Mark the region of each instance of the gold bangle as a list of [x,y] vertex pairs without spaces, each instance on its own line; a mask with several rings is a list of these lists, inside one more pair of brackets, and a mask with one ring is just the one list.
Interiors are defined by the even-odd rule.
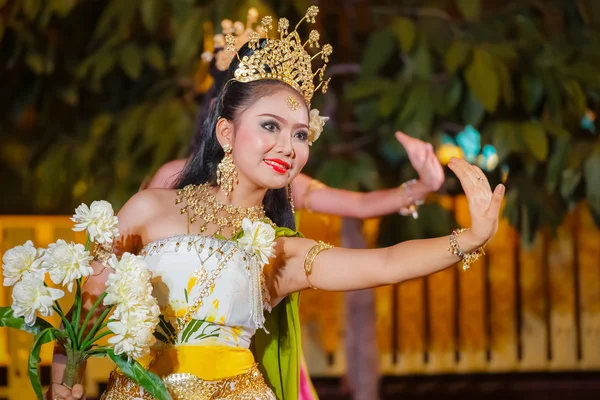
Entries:
[[108,267],[108,260],[112,257],[114,250],[114,242],[110,243],[103,243],[105,244],[96,243],[94,249],[93,255],[94,261],[98,261],[103,267],[102,271]]
[[309,280],[309,274],[311,276],[313,263],[318,254],[323,251],[335,247],[331,245],[322,241],[319,241],[309,249],[305,256],[304,261],[304,269],[309,287],[317,291],[317,288],[312,285]]
[[421,199],[416,199],[412,196],[411,187],[418,182],[416,179],[413,179],[404,183],[398,187],[398,191],[403,195],[407,196],[410,204],[405,207],[400,208],[399,213],[400,215],[405,216],[412,215],[413,219],[418,219],[418,207],[425,202]]
[[448,251],[457,256],[462,260],[463,264],[462,268],[465,270],[469,268],[471,264],[478,260],[481,256],[485,255],[485,250],[484,252],[485,245],[482,246],[470,253],[464,252],[458,245],[457,241],[457,237],[464,232],[468,230],[468,228],[455,229],[450,236],[449,241],[449,246]]

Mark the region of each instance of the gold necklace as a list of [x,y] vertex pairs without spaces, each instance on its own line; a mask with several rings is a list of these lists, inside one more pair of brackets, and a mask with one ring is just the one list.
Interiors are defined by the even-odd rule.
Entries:
[[197,220],[200,224],[200,233],[205,232],[209,224],[216,226],[216,230],[215,235],[223,235],[223,229],[230,229],[231,236],[242,230],[242,221],[246,218],[253,222],[262,220],[266,218],[263,206],[252,207],[248,208],[229,205],[223,203],[216,198],[211,191],[212,187],[207,183],[199,185],[187,185],[182,189],[177,191],[176,204],[181,204],[185,199],[185,204],[181,209],[181,214],[187,213],[192,215],[189,219],[189,223],[193,225]]

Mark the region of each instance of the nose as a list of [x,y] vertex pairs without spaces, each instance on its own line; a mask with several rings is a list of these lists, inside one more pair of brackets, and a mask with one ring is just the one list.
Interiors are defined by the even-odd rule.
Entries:
[[278,136],[278,140],[276,146],[276,150],[281,154],[292,158],[294,152],[292,138],[292,134],[287,132],[280,132],[282,133]]

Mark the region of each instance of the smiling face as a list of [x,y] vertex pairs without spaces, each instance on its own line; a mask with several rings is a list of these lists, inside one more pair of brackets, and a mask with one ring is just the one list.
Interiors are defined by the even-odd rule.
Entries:
[[[309,151],[308,137],[309,131],[309,117],[308,110],[301,96],[293,89],[284,85],[277,85],[270,93],[259,98],[247,108],[239,113],[234,122],[224,119],[220,119],[217,124],[217,136],[221,145],[228,143],[232,146],[234,162],[238,170],[240,184],[249,183],[256,187],[271,189],[276,189],[284,187],[296,177],[307,162]],[[296,99],[297,107],[289,105],[294,103]]]

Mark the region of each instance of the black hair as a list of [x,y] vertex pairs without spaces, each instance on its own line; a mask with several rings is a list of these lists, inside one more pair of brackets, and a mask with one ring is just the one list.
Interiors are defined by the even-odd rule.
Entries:
[[[216,126],[219,118],[224,118],[234,122],[245,109],[259,98],[274,92],[279,87],[290,87],[286,84],[277,80],[262,80],[246,83],[242,83],[231,79],[239,63],[236,56],[230,65],[223,89],[215,87],[219,94],[213,102],[210,97],[208,110],[206,114],[200,113],[202,119],[198,119],[195,134],[192,153],[179,177],[175,187],[180,189],[190,184],[201,184],[208,183],[216,187],[217,173],[217,166],[224,156],[224,152],[217,139]],[[295,219],[288,199],[287,188],[268,189],[263,201],[266,216],[278,226],[295,229]],[[240,58],[252,55],[253,51],[246,44],[238,52]],[[258,48],[263,48],[267,41],[261,40]]]

